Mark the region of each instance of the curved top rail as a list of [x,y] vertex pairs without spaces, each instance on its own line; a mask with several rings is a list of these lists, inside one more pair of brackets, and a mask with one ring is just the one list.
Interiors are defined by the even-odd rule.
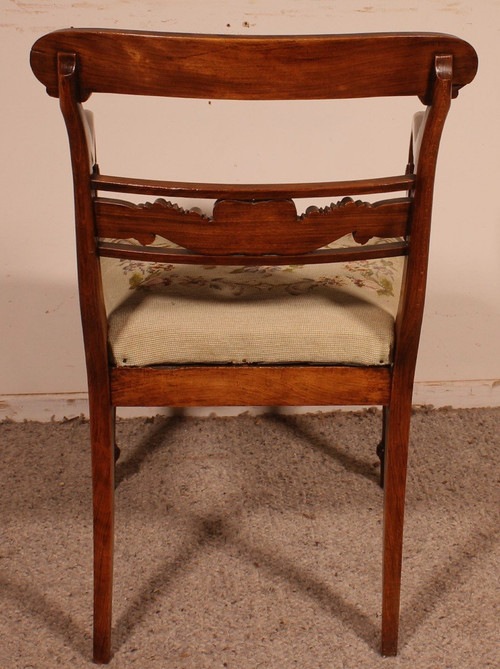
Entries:
[[209,199],[226,198],[249,200],[256,199],[322,197],[326,196],[371,194],[407,190],[411,190],[415,183],[415,176],[411,174],[370,179],[329,182],[269,184],[226,184],[183,182],[139,179],[96,174],[91,177],[91,184],[96,190],[161,196],[205,198]]
[[383,33],[339,35],[253,36],[204,35],[87,28],[60,30],[48,34],[37,40],[31,51],[31,66],[36,76],[46,87],[50,96],[58,97],[57,74],[57,52],[77,53],[81,101],[96,92],[196,98],[233,99],[318,99],[413,95],[429,101],[432,90],[434,59],[437,54],[451,54],[453,58],[453,85],[454,95],[474,78],[477,68],[477,54],[470,44],[454,36],[438,33]]

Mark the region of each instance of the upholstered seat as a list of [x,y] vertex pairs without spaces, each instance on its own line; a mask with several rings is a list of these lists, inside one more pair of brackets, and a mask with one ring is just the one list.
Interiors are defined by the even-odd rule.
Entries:
[[102,258],[104,293],[109,322],[109,342],[115,364],[119,366],[138,366],[186,363],[261,363],[302,362],[372,365],[384,365],[391,361],[395,316],[397,311],[402,262],[400,257],[343,263],[296,266],[205,266],[155,263]]

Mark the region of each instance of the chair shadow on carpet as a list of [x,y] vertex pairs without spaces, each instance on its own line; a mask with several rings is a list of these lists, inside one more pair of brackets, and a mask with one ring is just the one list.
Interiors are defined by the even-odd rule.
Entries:
[[35,585],[17,580],[11,577],[5,572],[0,572],[1,594],[1,599],[13,601],[16,607],[22,610],[28,619],[35,618],[39,627],[45,627],[56,636],[61,638],[71,647],[83,657],[87,657],[89,652],[89,645],[91,637],[90,630],[78,625],[67,610],[51,601],[46,594],[40,591]]
[[402,649],[414,637],[425,622],[452,592],[466,582],[474,566],[475,561],[493,550],[499,538],[499,531],[496,525],[484,526],[477,530],[460,546],[455,545],[453,551],[438,571],[434,571],[431,578],[422,586],[412,600],[403,607],[401,614],[401,645]]
[[[235,536],[231,526],[237,521],[233,513],[231,517],[221,516],[205,517],[192,519],[191,537],[177,553],[177,557],[164,563],[147,581],[117,621],[114,630],[116,648],[122,646],[135,628],[155,605],[155,593],[165,593],[173,579],[189,566],[190,561],[205,545],[224,544],[235,541],[240,555],[250,563],[257,564],[269,573],[291,583],[314,599],[322,608],[338,618],[371,648],[378,649],[378,624],[372,621],[354,606],[347,602],[329,586],[316,579],[289,560],[245,543]],[[261,419],[273,422],[291,432],[309,445],[335,460],[346,470],[366,478],[378,485],[378,475],[372,465],[347,453],[337,446],[333,445],[315,431],[298,424],[292,416],[281,414],[278,407],[263,415]],[[116,464],[116,486],[140,472],[145,459],[164,446],[166,437],[171,441],[177,429],[185,423],[184,411],[180,409],[171,417],[164,420],[154,420],[150,430],[141,438],[130,453]]]
[[[173,579],[189,567],[190,560],[206,545],[225,545],[232,540],[233,530],[225,518],[199,518],[193,531],[197,536],[196,547],[192,548],[192,542],[173,560],[166,563],[151,576],[117,622],[113,632],[117,648],[123,645],[134,630],[155,606],[155,593],[165,593]],[[378,645],[378,627],[366,616],[346,601],[331,588],[312,577],[304,570],[279,556],[263,551],[237,539],[240,556],[263,569],[272,575],[288,581],[315,599],[324,610],[338,618],[369,646],[376,651]]]
[[[311,429],[298,425],[292,416],[280,413],[279,407],[270,407],[271,411],[263,415],[264,419],[284,427],[318,450],[333,458],[345,469],[353,473],[363,476],[369,480],[378,483],[379,475],[373,465],[351,455],[337,446],[327,441]],[[115,485],[118,486],[123,482],[139,472],[144,459],[163,446],[163,439],[167,433],[175,432],[176,428],[182,425],[185,419],[183,409],[176,409],[171,417],[154,424],[152,428],[140,441],[132,453],[126,458],[118,461],[115,474]],[[375,455],[376,442],[372,446]]]
[[[241,540],[233,529],[239,519],[233,514],[191,518],[190,536],[178,550],[175,558],[164,562],[146,581],[117,621],[114,628],[115,652],[121,647],[157,604],[158,597],[168,591],[170,584],[189,567],[191,561],[203,547],[234,543],[243,559],[255,564],[273,576],[287,581],[315,600],[322,608],[340,621],[375,652],[379,650],[379,635],[378,622],[372,620],[356,607],[349,603],[330,586],[315,578],[289,559],[279,555],[278,551],[268,552]],[[434,611],[467,576],[476,558],[490,550],[494,542],[494,528],[488,533],[487,528],[478,531],[462,546],[454,546],[453,552],[438,571],[434,571],[427,583],[422,585],[412,601],[403,606],[401,622],[401,652]],[[294,417],[274,412],[262,417],[289,430],[316,449],[333,458],[345,469],[378,484],[378,469],[372,464],[349,454],[332,444],[310,427],[298,424]],[[146,458],[164,446],[166,435],[171,440],[175,432],[185,421],[181,410],[171,418],[154,422],[147,434],[142,437],[129,455],[117,464],[117,485],[139,472]]]
[[[351,630],[375,652],[379,650],[379,630],[377,624],[338,594],[329,586],[313,577],[300,567],[276,553],[272,554],[237,539],[240,556],[272,575],[277,576],[295,586],[312,598],[329,614],[336,617],[347,628]],[[155,607],[157,597],[155,593],[165,594],[171,582],[185,570],[189,568],[190,560],[206,545],[225,545],[233,540],[233,533],[230,522],[223,518],[200,518],[192,531],[197,535],[196,547],[192,548],[192,542],[179,552],[174,560],[166,562],[141,586],[140,591],[117,622],[115,628],[115,651],[125,643],[137,625],[141,623]],[[495,543],[495,529],[477,531],[462,547],[455,547],[453,554],[420,590],[413,600],[404,607],[401,617],[402,628],[401,653],[439,604],[456,589],[457,585],[466,580],[475,560],[491,550]]]
[[[184,423],[184,413],[182,409],[176,409],[171,417],[164,419],[157,422],[152,418],[152,427],[136,446],[131,454],[126,458],[121,457],[116,464],[115,473],[115,487],[118,487],[121,483],[140,472],[144,460],[157,450],[163,446],[163,440],[167,433],[171,434],[178,427]],[[119,431],[119,421],[117,424]]]
[[[371,463],[353,456],[348,453],[315,432],[314,428],[307,427],[298,423],[294,416],[285,414],[279,412],[279,408],[275,408],[272,412],[265,414],[265,419],[280,425],[284,427],[295,435],[299,437],[315,449],[325,454],[335,460],[346,470],[350,472],[364,477],[369,480],[378,484],[379,481],[378,462],[375,469]],[[376,438],[368,447],[372,449],[372,453],[376,458],[376,448],[378,441]],[[380,416],[380,437],[382,433],[382,416]]]

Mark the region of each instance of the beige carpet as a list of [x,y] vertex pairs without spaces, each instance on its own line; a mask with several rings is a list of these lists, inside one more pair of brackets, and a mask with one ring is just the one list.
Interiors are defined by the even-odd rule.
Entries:
[[[118,430],[122,456],[118,464],[113,668],[182,669],[224,668],[237,669],[397,669],[449,669],[498,667],[498,605],[499,455],[500,409],[417,411],[413,420],[405,544],[400,656],[386,659],[379,657],[381,491],[377,484],[377,459],[373,453],[380,434],[380,414],[374,411],[293,416],[273,415],[199,419],[178,417],[119,421]],[[59,423],[1,423],[0,669],[82,668],[91,666],[91,529],[88,424],[80,420]]]

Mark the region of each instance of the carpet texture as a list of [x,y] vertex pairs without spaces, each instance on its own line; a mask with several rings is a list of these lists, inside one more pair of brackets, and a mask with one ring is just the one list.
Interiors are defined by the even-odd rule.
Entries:
[[[374,410],[352,413],[189,418],[184,417],[122,420],[117,427],[122,454],[117,466],[117,488],[113,668],[182,669],[228,668],[233,669],[400,669],[446,669],[498,667],[499,459],[500,409],[415,411],[412,427],[403,575],[400,654],[396,659],[379,657],[381,570],[381,491],[377,483],[378,469],[375,447],[380,438],[381,414]],[[91,528],[88,424],[80,419],[55,424],[2,422],[0,429],[2,460],[0,494],[0,667],[4,669],[86,668],[91,665]]]

